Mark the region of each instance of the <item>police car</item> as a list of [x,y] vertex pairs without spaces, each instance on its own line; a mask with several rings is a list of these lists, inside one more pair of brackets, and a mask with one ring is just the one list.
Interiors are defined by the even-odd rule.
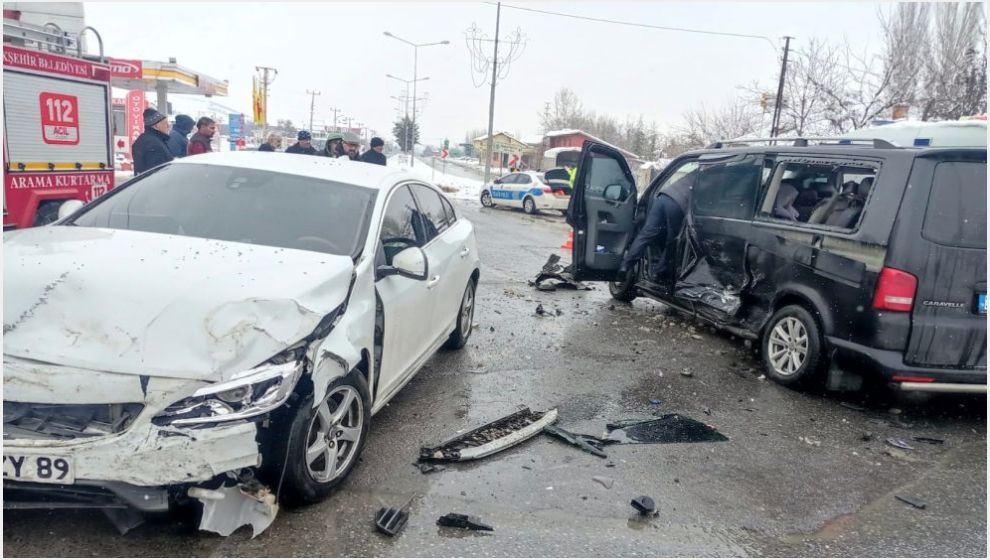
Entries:
[[482,205],[489,208],[499,205],[521,208],[528,214],[534,214],[544,210],[556,210],[565,214],[570,200],[571,188],[566,170],[561,167],[544,172],[532,171],[513,172],[498,178],[483,188],[480,197]]

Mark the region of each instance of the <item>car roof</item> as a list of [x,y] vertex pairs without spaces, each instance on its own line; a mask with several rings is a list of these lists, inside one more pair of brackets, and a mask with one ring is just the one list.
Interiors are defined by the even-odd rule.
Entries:
[[237,167],[309,177],[363,187],[376,190],[385,190],[398,183],[406,180],[426,184],[430,183],[403,170],[351,160],[276,152],[235,151],[233,152],[216,152],[192,156],[174,160],[172,164],[185,165],[211,165]]
[[943,148],[933,147],[928,148],[910,147],[874,148],[870,146],[841,144],[820,144],[805,146],[794,146],[786,144],[773,146],[763,145],[743,145],[719,148],[704,148],[689,151],[681,155],[689,155],[693,156],[719,154],[731,155],[740,154],[776,154],[793,156],[816,155],[850,156],[868,158],[913,158],[940,151],[969,151],[985,153],[986,148],[972,147]]

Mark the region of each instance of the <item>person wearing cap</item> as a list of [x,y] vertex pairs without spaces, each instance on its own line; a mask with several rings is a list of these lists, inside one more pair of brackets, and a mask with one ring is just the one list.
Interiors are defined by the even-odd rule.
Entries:
[[312,138],[310,132],[305,130],[300,130],[297,135],[297,142],[286,149],[285,153],[312,155],[317,155],[318,153],[311,143]]
[[346,130],[342,135],[341,142],[344,154],[338,157],[345,157],[353,161],[360,161],[360,155],[361,139],[355,134]]
[[166,143],[169,139],[170,126],[166,116],[154,109],[149,108],[144,111],[143,116],[145,130],[134,142],[132,146],[132,156],[135,175],[143,173],[151,169],[174,159]]
[[341,143],[342,135],[339,133],[329,133],[323,150],[318,154],[325,157],[336,158],[344,153],[341,147]]
[[385,166],[387,165],[387,160],[383,153],[384,145],[384,141],[378,137],[373,137],[370,142],[370,149],[368,150],[361,156],[360,160],[364,162]]
[[174,124],[169,135],[169,140],[165,143],[173,157],[179,158],[187,156],[188,136],[194,127],[195,122],[189,115],[181,114],[176,116]]
[[274,152],[280,149],[282,144],[282,134],[275,132],[273,132],[268,135],[266,142],[260,145],[258,151]]
[[212,152],[212,137],[216,134],[217,126],[213,119],[203,116],[196,122],[197,132],[190,138],[188,148],[188,155],[194,155]]

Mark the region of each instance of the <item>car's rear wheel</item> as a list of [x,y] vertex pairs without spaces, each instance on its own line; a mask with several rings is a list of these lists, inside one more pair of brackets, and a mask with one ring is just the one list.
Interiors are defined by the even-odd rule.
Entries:
[[367,384],[361,372],[355,369],[349,374],[330,383],[322,400],[314,407],[312,394],[294,406],[287,435],[273,446],[275,468],[272,473],[276,485],[280,486],[280,499],[291,505],[306,505],[322,501],[344,480],[357,463],[366,440],[370,425],[371,401]]
[[476,286],[475,282],[472,278],[468,283],[463,295],[454,330],[443,347],[453,350],[460,349],[464,347],[473,330],[473,319],[475,306]]
[[783,385],[792,387],[811,384],[820,380],[824,367],[824,359],[823,344],[818,323],[809,311],[800,305],[788,305],[777,311],[772,317],[763,333],[762,354],[765,367],[768,377]]
[[535,202],[532,197],[526,197],[523,202],[523,208],[525,213],[532,215],[537,213],[538,211],[536,207]]
[[482,192],[480,200],[483,207],[490,208],[494,207],[494,203],[490,192],[486,190]]
[[627,273],[624,278],[618,281],[609,282],[609,291],[612,298],[624,302],[632,302],[638,295],[635,285],[637,276],[635,267]]

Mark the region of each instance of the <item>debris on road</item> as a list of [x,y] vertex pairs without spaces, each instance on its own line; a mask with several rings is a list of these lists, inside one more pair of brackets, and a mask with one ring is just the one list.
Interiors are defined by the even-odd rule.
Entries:
[[820,440],[816,440],[810,437],[802,436],[797,439],[812,446],[818,447],[822,444]]
[[899,495],[895,495],[896,499],[909,505],[917,509],[926,509],[927,505],[926,503],[922,501],[915,498],[904,496]]
[[483,531],[494,531],[493,527],[482,522],[479,517],[464,514],[454,513],[449,513],[437,519],[437,525],[441,526]]
[[913,450],[916,449],[904,441],[900,439],[892,438],[888,438],[884,441],[889,445],[902,449],[909,450]]
[[919,442],[928,443],[934,445],[940,445],[945,443],[945,440],[940,438],[923,436],[914,436],[912,439]]
[[531,411],[528,407],[476,429],[448,440],[435,447],[421,448],[420,461],[464,461],[482,458],[511,447],[536,435],[556,420],[558,411],[554,409],[545,412]]
[[444,466],[432,463],[425,463],[421,462],[416,464],[417,468],[418,467],[422,474],[427,474],[433,472],[440,472],[446,470]]
[[579,434],[573,433],[553,425],[549,425],[543,428],[544,433],[548,434],[569,444],[580,448],[589,453],[602,458],[607,458],[607,456],[602,450],[602,448],[612,442],[584,434]]
[[693,377],[693,375],[692,371],[688,368],[684,368],[680,373],[682,376],[687,377]]
[[845,408],[856,411],[864,411],[867,409],[864,407],[856,404],[845,402],[840,402],[839,405]]
[[620,444],[652,444],[714,442],[725,441],[729,439],[712,427],[703,423],[675,413],[665,415],[660,418],[625,420],[611,422],[605,426],[608,431],[606,438]]
[[593,481],[597,482],[607,489],[611,489],[614,484],[614,479],[606,477],[600,476],[593,476],[592,479]]
[[657,508],[655,502],[651,497],[643,495],[635,498],[629,503],[643,516],[657,516],[658,514]]
[[874,436],[872,432],[865,432],[861,435],[860,439],[863,441],[872,441]]
[[250,525],[252,530],[252,538],[256,537],[271,525],[279,509],[275,496],[268,487],[258,483],[254,485],[242,484],[234,486],[225,486],[216,490],[197,494],[192,492],[195,488],[190,489],[190,496],[198,498],[203,505],[203,511],[199,529],[214,532],[226,537],[244,525]]
[[404,527],[408,521],[409,515],[404,511],[412,502],[415,497],[415,495],[399,508],[385,507],[381,508],[376,515],[375,524],[378,531],[389,536],[396,536]]
[[651,399],[650,402],[651,405],[660,405],[661,403],[662,402],[658,399]]
[[[541,291],[555,291],[558,289],[581,290],[591,290],[591,288],[573,278],[573,266],[564,267],[558,264],[560,260],[560,256],[555,254],[551,254],[541,271],[534,280],[528,282],[529,285]],[[552,280],[556,282],[549,282]]]
[[707,415],[712,415],[712,410],[710,407],[706,407],[702,409],[703,413]]
[[538,304],[535,311],[536,315],[541,316],[543,316],[547,314],[542,304]]

